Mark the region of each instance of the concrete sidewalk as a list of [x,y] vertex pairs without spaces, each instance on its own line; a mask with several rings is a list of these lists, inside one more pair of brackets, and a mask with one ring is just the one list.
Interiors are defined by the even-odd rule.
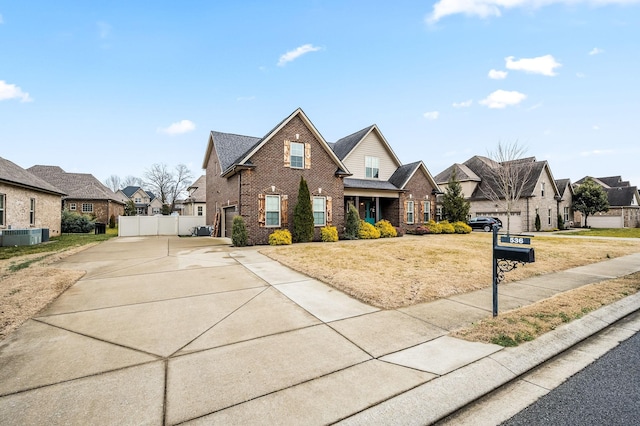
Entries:
[[[88,271],[85,276],[44,311],[0,344],[0,424],[17,425],[54,424],[331,424],[431,424],[640,308],[640,295],[635,295],[588,315],[538,339],[515,348],[467,342],[448,336],[448,331],[491,316],[491,289],[400,309],[385,311],[363,304],[326,285],[291,270],[258,253],[256,248],[231,248],[225,239],[164,237],[116,238],[63,260],[59,267]],[[557,293],[591,283],[640,271],[640,253],[596,264],[500,286],[500,309],[505,310],[529,304]]]

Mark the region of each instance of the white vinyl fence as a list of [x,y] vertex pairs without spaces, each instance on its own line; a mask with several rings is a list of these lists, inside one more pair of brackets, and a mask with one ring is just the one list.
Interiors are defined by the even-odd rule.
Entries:
[[118,235],[123,237],[134,236],[175,235],[191,235],[193,227],[198,227],[205,226],[205,216],[164,216],[158,215],[156,216],[119,216],[118,229]]

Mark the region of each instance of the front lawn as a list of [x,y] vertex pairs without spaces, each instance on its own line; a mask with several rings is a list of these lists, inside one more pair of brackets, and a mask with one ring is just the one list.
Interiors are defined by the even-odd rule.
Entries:
[[587,229],[575,231],[570,233],[570,235],[589,236],[602,236],[606,237],[629,238],[640,238],[640,228],[593,228],[591,229]]
[[[260,252],[292,268],[333,286],[366,303],[385,309],[391,309],[434,300],[489,287],[492,280],[492,233],[472,233],[468,234],[410,236],[373,240],[340,241],[335,243],[311,243],[286,246],[264,247]],[[568,238],[549,236],[536,236],[531,240],[535,251],[536,262],[518,268],[506,274],[506,282],[514,281],[537,275],[560,271],[633,253],[640,252],[640,241]]]

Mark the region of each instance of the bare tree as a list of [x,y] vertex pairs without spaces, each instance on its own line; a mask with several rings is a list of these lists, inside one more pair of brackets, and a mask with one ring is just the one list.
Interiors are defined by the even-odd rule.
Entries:
[[116,192],[123,187],[121,185],[121,180],[119,176],[115,175],[111,175],[105,180],[104,184],[110,189],[114,192]]
[[162,203],[166,205],[170,204],[172,212],[176,199],[189,185],[192,178],[191,172],[184,164],[180,164],[175,167],[175,171],[171,173],[166,164],[162,163],[158,164],[157,163],[145,171],[145,186],[159,197]]
[[141,187],[143,184],[142,179],[129,175],[125,177],[125,178],[122,182],[122,187],[132,186],[136,186]]
[[481,189],[484,196],[504,209],[507,215],[507,234],[510,234],[510,220],[511,214],[530,181],[535,162],[535,157],[523,157],[526,152],[526,148],[519,145],[517,141],[510,144],[499,143],[496,150],[488,153],[489,157],[494,163],[487,165],[488,171],[486,175],[487,180],[486,185],[482,185]]

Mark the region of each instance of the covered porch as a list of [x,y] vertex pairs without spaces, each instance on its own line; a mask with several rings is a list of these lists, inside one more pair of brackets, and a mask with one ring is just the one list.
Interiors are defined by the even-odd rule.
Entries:
[[345,179],[344,200],[345,198],[345,218],[351,205],[355,206],[359,213],[360,218],[372,224],[384,219],[389,221],[394,226],[400,226],[400,195],[403,191],[388,182],[373,181],[360,179]]

